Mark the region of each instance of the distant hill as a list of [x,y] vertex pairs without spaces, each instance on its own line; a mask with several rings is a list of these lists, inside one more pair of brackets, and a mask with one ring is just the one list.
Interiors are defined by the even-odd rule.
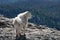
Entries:
[[30,20],[28,21],[33,22],[39,25],[41,24],[42,25],[46,25],[51,27],[54,28],[60,29],[60,0],[28,0],[30,1],[26,0],[14,0],[16,1],[12,0],[4,0],[6,1],[0,0],[0,14],[4,14],[6,16],[11,18],[16,16],[18,14],[27,10],[31,12],[33,16],[34,17]]

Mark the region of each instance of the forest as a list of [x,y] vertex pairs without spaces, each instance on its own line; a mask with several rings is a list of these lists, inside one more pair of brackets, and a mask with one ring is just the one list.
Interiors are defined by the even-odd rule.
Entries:
[[29,20],[29,22],[32,22],[39,25],[47,25],[49,27],[55,28],[59,30],[60,30],[60,1],[41,1],[43,0],[37,1],[39,0],[35,1],[31,0],[30,1],[26,1],[20,2],[20,1],[13,3],[8,3],[4,4],[6,3],[1,4],[0,2],[0,14],[1,14],[7,17],[12,18],[16,16],[18,16],[16,15],[22,12],[27,11],[27,10],[31,12],[33,16],[32,19]]

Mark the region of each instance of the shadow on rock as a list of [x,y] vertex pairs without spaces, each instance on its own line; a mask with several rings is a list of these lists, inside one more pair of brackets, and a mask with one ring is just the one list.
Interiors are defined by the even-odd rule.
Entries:
[[27,40],[26,37],[26,35],[21,35],[18,37],[17,35],[15,40]]

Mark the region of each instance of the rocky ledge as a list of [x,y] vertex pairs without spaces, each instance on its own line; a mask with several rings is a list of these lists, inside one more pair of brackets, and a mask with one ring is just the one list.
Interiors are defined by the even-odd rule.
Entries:
[[20,35],[20,37],[16,37],[16,32],[12,23],[12,19],[4,17],[5,16],[0,16],[0,40],[60,40],[60,31],[59,31],[55,29],[50,28],[45,25],[41,25],[37,26],[37,25],[32,23],[28,23],[28,28],[27,26],[25,35]]

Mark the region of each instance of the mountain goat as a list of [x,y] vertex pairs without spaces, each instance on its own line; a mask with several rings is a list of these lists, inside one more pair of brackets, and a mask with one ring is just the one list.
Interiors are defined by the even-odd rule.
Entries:
[[25,27],[27,27],[28,19],[30,19],[32,15],[30,15],[32,14],[28,11],[21,13],[16,16],[18,17],[13,18],[13,23],[16,30],[16,35],[20,36],[18,35],[22,33],[23,35],[25,32]]

